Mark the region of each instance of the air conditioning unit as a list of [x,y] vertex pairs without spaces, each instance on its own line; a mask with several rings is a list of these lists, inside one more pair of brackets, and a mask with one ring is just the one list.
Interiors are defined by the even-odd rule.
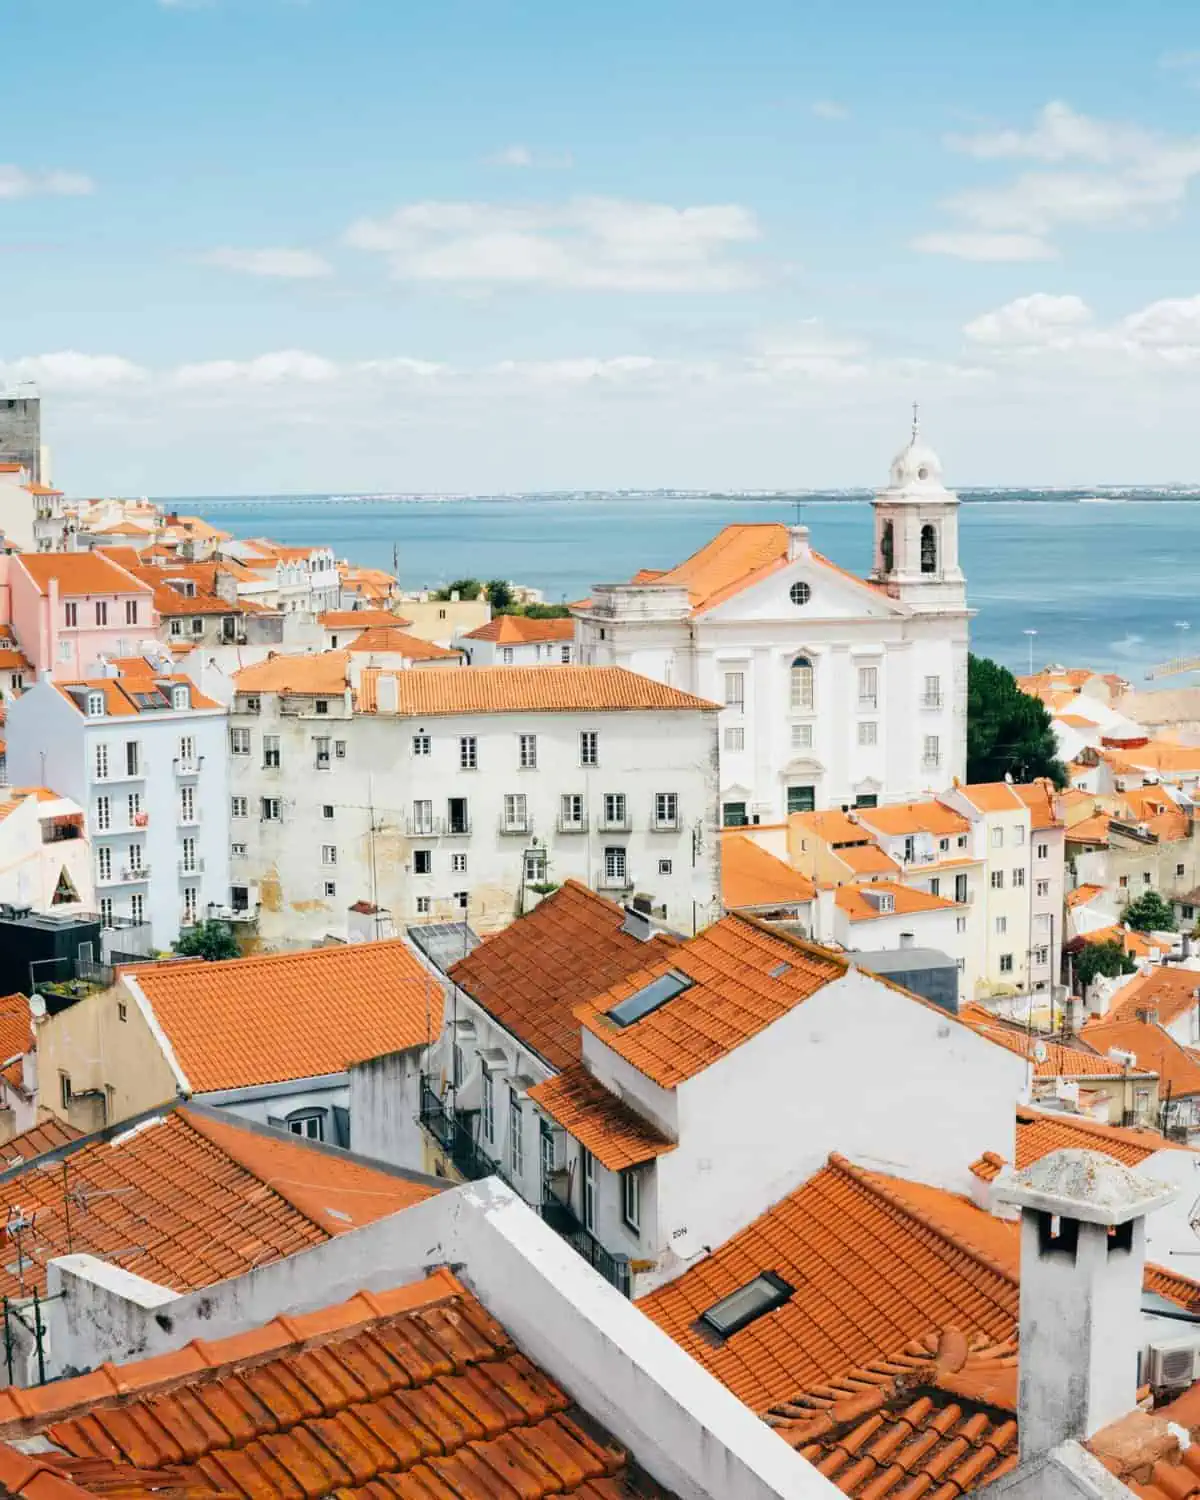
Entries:
[[1143,1355],[1141,1380],[1155,1389],[1175,1390],[1190,1387],[1200,1376],[1200,1331],[1173,1339],[1157,1340],[1148,1345]]
[[1135,1053],[1117,1048],[1109,1048],[1107,1056],[1123,1068],[1133,1069],[1137,1063],[1137,1057]]

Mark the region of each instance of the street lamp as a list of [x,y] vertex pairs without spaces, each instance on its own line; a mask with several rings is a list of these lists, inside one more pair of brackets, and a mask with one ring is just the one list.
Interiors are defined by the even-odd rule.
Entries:
[[1038,633],[1037,628],[1026,628],[1023,633],[1029,638],[1029,675],[1032,676],[1034,671],[1034,640]]

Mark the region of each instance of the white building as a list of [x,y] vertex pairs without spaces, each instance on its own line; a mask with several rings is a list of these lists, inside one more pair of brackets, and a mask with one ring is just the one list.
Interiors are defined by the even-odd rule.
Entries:
[[805,526],[730,525],[701,550],[667,573],[642,572],[629,584],[595,586],[589,603],[574,608],[580,661],[621,665],[724,704],[721,720],[721,797],[725,825],[777,821],[790,811],[903,800],[934,792],[965,775],[968,624],[970,618],[957,551],[957,497],[942,486],[940,462],[915,433],[892,465],[889,486],[875,496],[875,559],[869,581],[852,576],[813,550]]
[[[64,682],[39,681],[8,707],[8,765],[16,784],[49,784],[86,810],[98,909],[106,923],[147,928],[145,937],[155,949],[168,949],[184,927],[209,916],[209,906],[225,910],[230,900],[228,808],[228,758],[225,710],[197,692],[186,676],[154,675],[147,663],[145,674]],[[127,950],[131,939],[125,934],[116,946]]]
[[456,635],[452,643],[464,652],[472,666],[514,665],[523,666],[572,664],[576,660],[575,625],[571,617],[542,619],[502,614],[479,627]]
[[716,819],[716,707],[693,696],[613,668],[377,670],[351,652],[330,652],[315,656],[273,658],[237,674],[230,727],[230,829],[235,905],[259,906],[259,936],[273,944],[315,941],[328,933],[345,937],[347,910],[362,900],[391,913],[396,923],[464,919],[481,932],[503,926],[547,889],[572,877],[625,899],[640,896],[670,925],[691,933],[715,917],[719,895]]
[[91,852],[83,810],[79,803],[44,787],[0,791],[0,903],[67,915],[96,911]]

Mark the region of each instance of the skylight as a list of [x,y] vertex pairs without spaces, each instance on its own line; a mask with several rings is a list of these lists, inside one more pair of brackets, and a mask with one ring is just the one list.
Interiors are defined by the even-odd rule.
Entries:
[[691,987],[695,981],[683,974],[672,970],[660,976],[618,1004],[607,1013],[609,1019],[619,1026],[628,1026],[641,1019]]
[[700,1322],[722,1338],[727,1338],[768,1312],[772,1311],[789,1301],[794,1291],[793,1287],[774,1272],[766,1271],[716,1303],[701,1315]]
[[792,966],[787,962],[780,962],[769,970],[769,977],[774,978],[779,978],[790,971]]

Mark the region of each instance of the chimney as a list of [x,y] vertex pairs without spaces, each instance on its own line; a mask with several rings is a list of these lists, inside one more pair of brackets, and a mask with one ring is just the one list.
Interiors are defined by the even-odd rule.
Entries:
[[810,556],[811,551],[809,527],[802,525],[789,525],[788,530],[788,560],[793,561]]
[[1137,1009],[1135,1013],[1137,1020],[1143,1023],[1153,1025],[1158,1024],[1159,1014],[1157,1007],[1145,1007]]
[[995,1187],[995,1200],[1016,1205],[1021,1212],[1018,1439],[1022,1465],[1069,1440],[1083,1440],[1134,1409],[1137,1391],[1146,1215],[1172,1201],[1178,1189],[1142,1176],[1099,1152],[1058,1149]]
[[901,949],[911,949],[914,945],[914,934],[911,932],[901,932],[899,939],[899,945]]
[[812,906],[812,939],[819,944],[830,945],[835,942],[836,903],[836,889],[833,885],[818,884]]

